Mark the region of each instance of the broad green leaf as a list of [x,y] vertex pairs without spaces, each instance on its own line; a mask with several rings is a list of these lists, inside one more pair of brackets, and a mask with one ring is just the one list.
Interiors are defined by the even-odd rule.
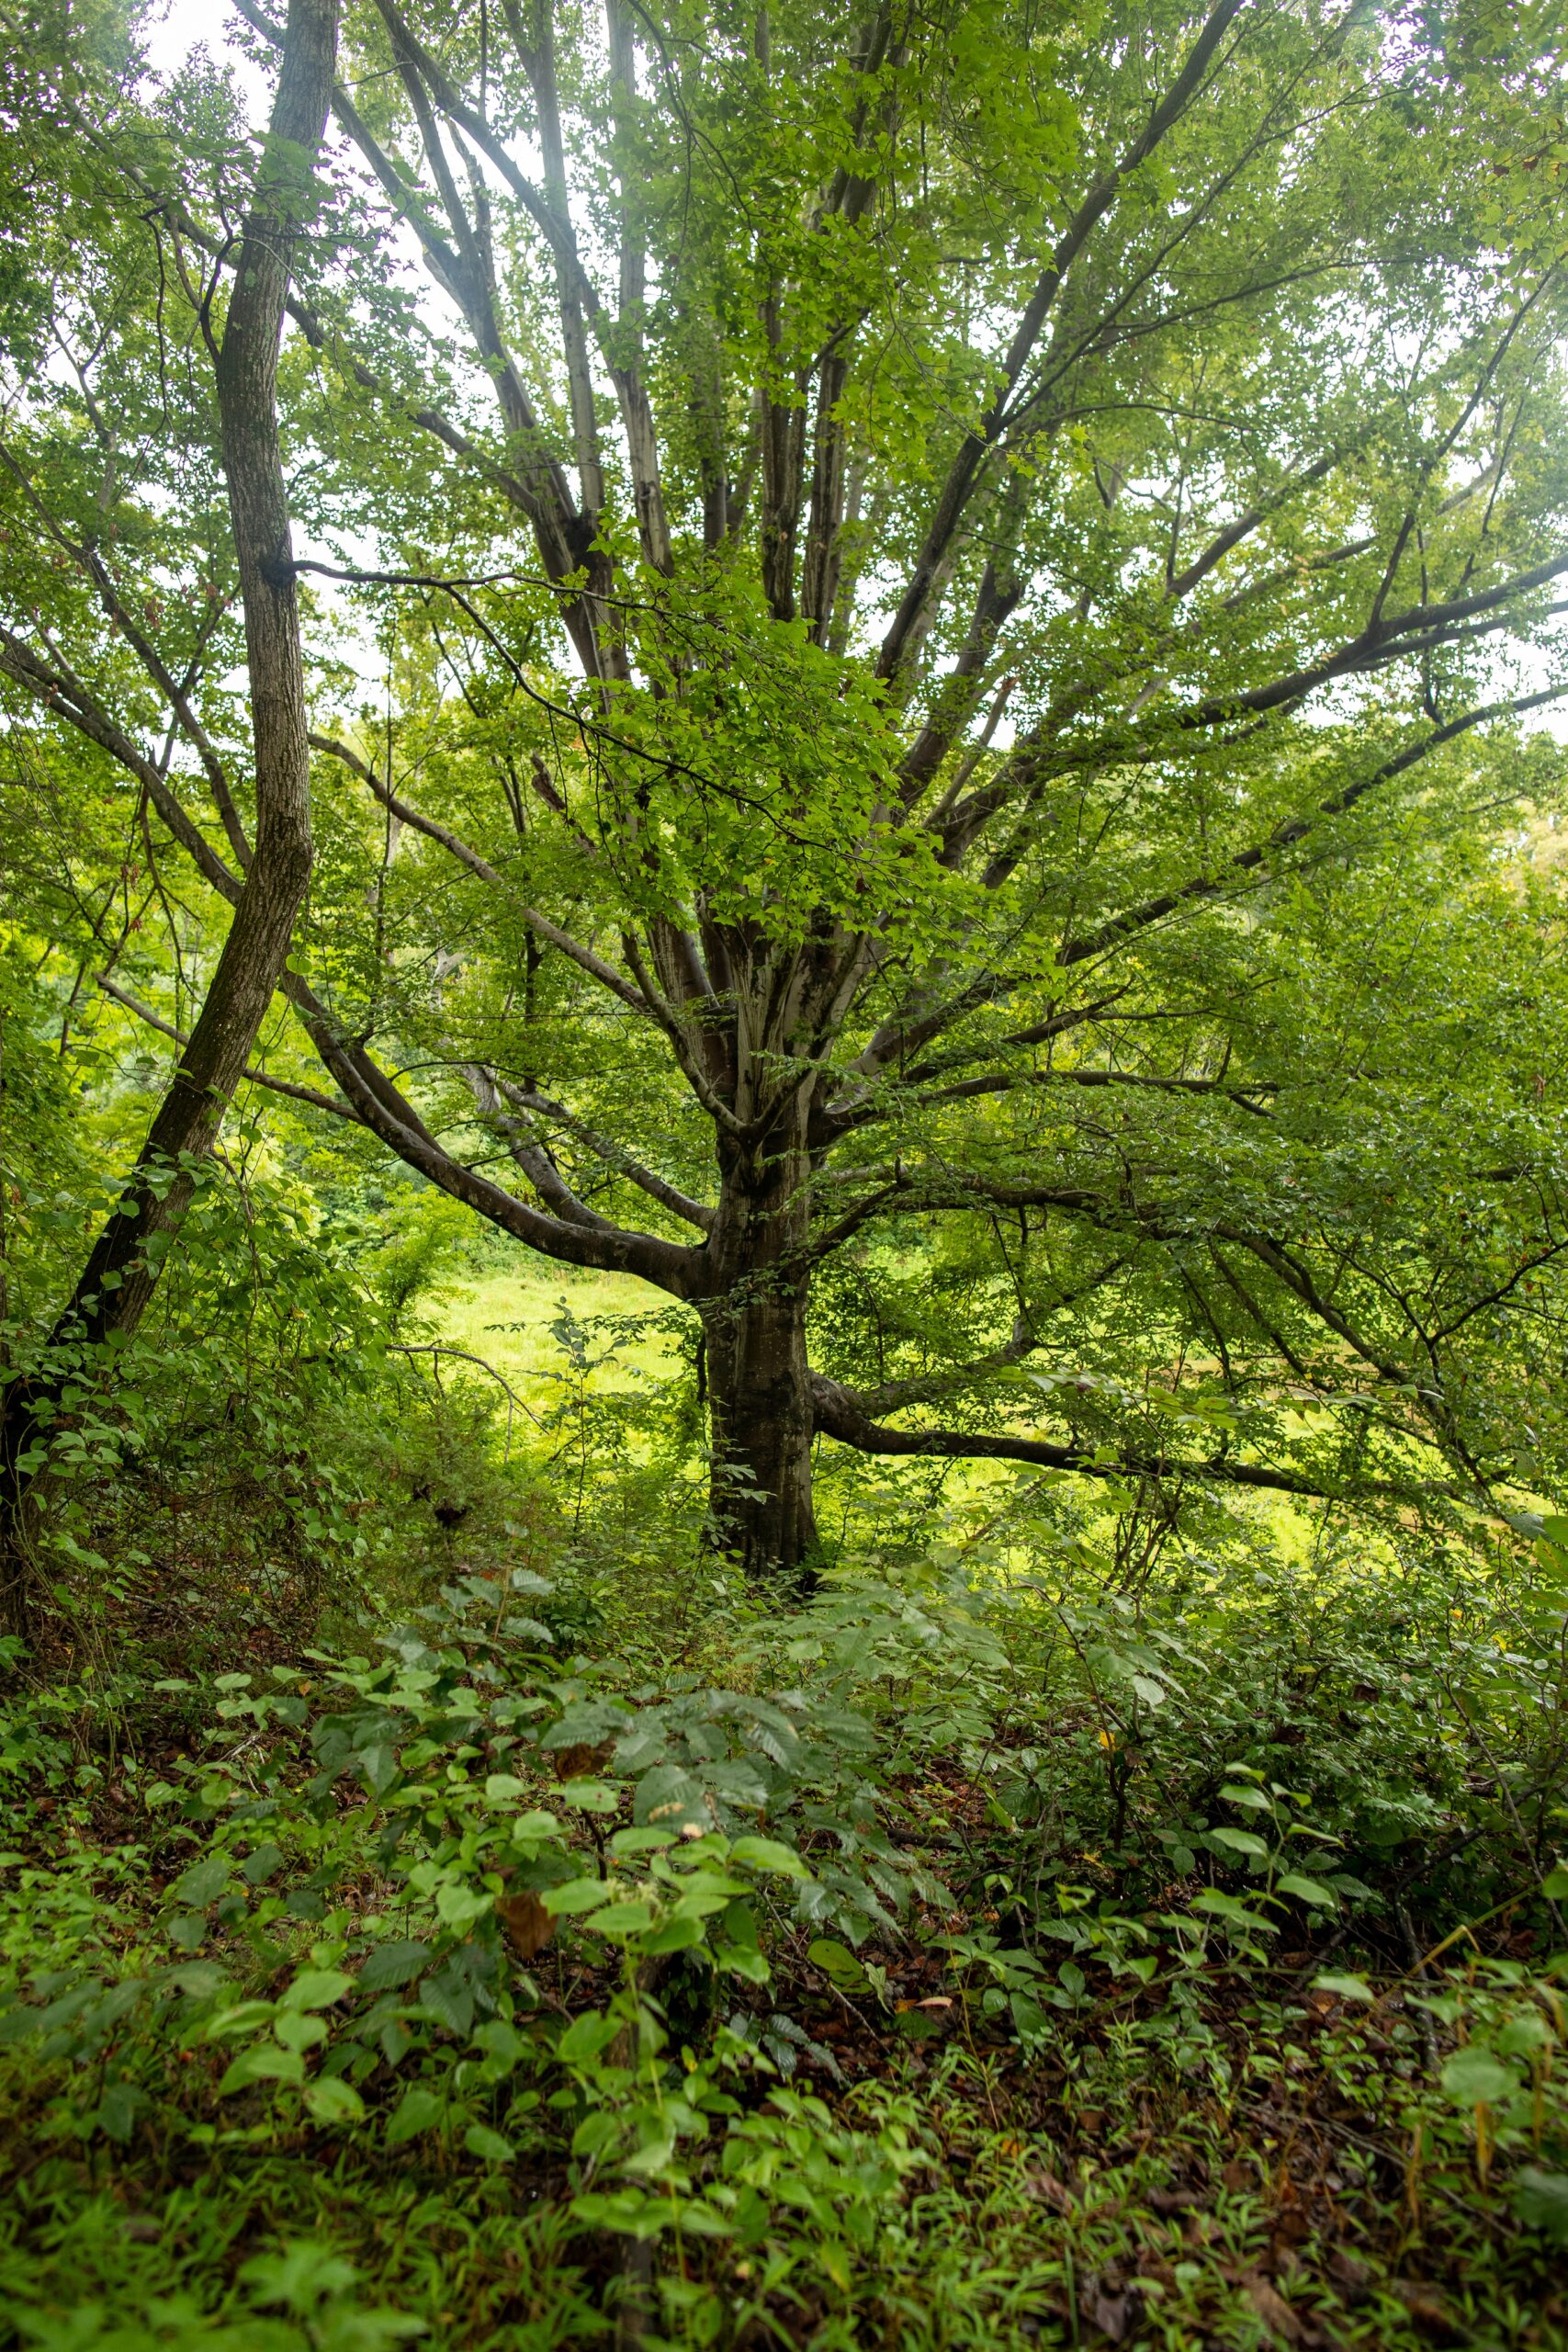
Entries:
[[303,2058],[297,2052],[268,2045],[257,2044],[240,2053],[227,2069],[218,2086],[220,2096],[227,2096],[261,2081],[273,2080],[287,2085],[298,2085],[303,2080],[304,2067]]
[[1360,1975],[1348,1972],[1318,1973],[1313,1980],[1314,1989],[1330,1993],[1342,1999],[1375,2005],[1378,1996]]
[[811,1872],[797,1852],[780,1841],[748,1834],[737,1839],[730,1847],[728,1860],[732,1865],[797,1879],[808,1878]]
[[1281,1875],[1276,1883],[1277,1892],[1296,1896],[1306,1903],[1326,1909],[1337,1909],[1340,1899],[1334,1891],[1318,1881],[1300,1873],[1289,1872]]
[[286,2010],[313,2010],[333,2006],[353,1988],[355,1979],[340,1970],[309,1969],[298,1975],[281,1996],[279,2007]]
[[389,2120],[385,2137],[388,2147],[398,2146],[439,2126],[446,2113],[446,2100],[434,2091],[424,2086],[413,2085],[406,2091]]
[[653,1916],[652,1905],[645,1901],[618,1901],[596,1909],[587,1916],[586,1924],[591,1932],[624,1941],[640,1935],[651,1926]]
[[449,1882],[440,1888],[436,1899],[437,1914],[446,1924],[456,1928],[466,1928],[492,1909],[494,1897],[482,1890]]
[[611,1882],[591,1878],[579,1878],[545,1889],[541,1898],[547,1910],[555,1916],[574,1916],[590,1912],[609,1901],[615,1892]]
[[304,2102],[313,2120],[320,2124],[331,2126],[353,2126],[365,2120],[364,2103],[359,2095],[349,2084],[335,2076],[319,2076],[305,2085],[303,2092]]
[[359,1981],[362,1989],[367,1992],[377,1992],[403,1985],[418,1975],[431,1959],[431,1948],[420,1941],[400,1940],[378,1945],[369,1952],[360,1971]]
[[1227,1826],[1219,1826],[1208,1833],[1213,1841],[1250,1857],[1266,1860],[1270,1852],[1267,1843],[1256,1834]]
[[212,1855],[191,1866],[176,1879],[169,1891],[171,1900],[196,1909],[205,1908],[222,1894],[232,1874],[233,1865],[227,1855]]
[[1525,2225],[1540,2231],[1552,2242],[1568,2249],[1568,2174],[1547,2172],[1532,2165],[1522,2167],[1514,2185],[1512,2202],[1516,2217]]
[[605,2050],[620,2030],[620,2021],[610,2014],[589,2011],[574,2019],[557,2043],[557,2057],[566,2064],[581,2064],[592,2061]]
[[1518,2076],[1490,2049],[1480,2043],[1469,2043],[1453,2054],[1442,2067],[1440,2078],[1443,2088],[1457,2104],[1467,2107],[1495,2102],[1511,2097],[1518,2086]]

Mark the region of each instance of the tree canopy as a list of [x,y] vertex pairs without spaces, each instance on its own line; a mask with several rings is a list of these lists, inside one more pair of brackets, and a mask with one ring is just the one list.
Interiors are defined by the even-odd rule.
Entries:
[[[1257,1],[1054,9],[1000,0],[834,17],[813,6],[366,4],[344,12],[321,155],[275,125],[265,153],[296,234],[276,397],[295,540],[262,576],[299,597],[314,793],[314,879],[279,986],[291,1013],[250,1074],[374,1143],[531,1250],[648,1281],[695,1312],[711,1423],[714,1532],[755,1571],[810,1576],[817,1441],[878,1456],[991,1457],[1134,1484],[1166,1509],[1208,1486],[1343,1497],[1374,1508],[1509,1508],[1562,1464],[1562,993],[1556,898],[1498,853],[1552,808],[1568,482],[1560,177],[1537,100],[1558,59],[1544,13]],[[6,63],[0,668],[16,808],[12,870],[75,924],[80,978],[184,1038],[253,863],[266,707],[246,659],[220,352],[249,281],[241,222],[256,168],[240,84],[202,55],[160,87],[112,7],[38,17]],[[241,0],[254,68],[271,75],[284,26]],[[177,946],[154,945],[131,899],[154,888]]]

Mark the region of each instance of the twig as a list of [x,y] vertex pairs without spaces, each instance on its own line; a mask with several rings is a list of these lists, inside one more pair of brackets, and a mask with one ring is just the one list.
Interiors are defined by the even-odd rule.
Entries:
[[445,1355],[470,1363],[485,1371],[502,1389],[508,1400],[508,1422],[506,1446],[502,1461],[509,1461],[513,1424],[513,1407],[522,1411],[542,1433],[545,1425],[492,1364],[472,1353],[444,1342],[413,1344],[388,1341],[390,1351],[412,1355],[430,1353],[435,1361],[434,1368],[438,1372],[439,1359]]

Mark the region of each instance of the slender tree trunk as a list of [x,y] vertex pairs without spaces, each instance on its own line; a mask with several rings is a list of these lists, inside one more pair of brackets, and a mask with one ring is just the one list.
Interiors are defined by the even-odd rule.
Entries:
[[806,1595],[816,1586],[817,1535],[812,1504],[811,1406],[805,1329],[807,1298],[805,1121],[792,1114],[791,1127],[753,1156],[730,1151],[721,1166],[721,1206],[711,1241],[719,1287],[700,1307],[705,1329],[712,1432],[711,1513],[717,1540],[754,1581]]
[[39,1380],[15,1380],[0,1397],[0,1630],[29,1638],[33,1620],[28,1496],[66,1374],[78,1364],[102,1363],[106,1343],[130,1338],[154,1290],[162,1262],[248,1061],[283,967],[311,864],[308,725],[287,497],[276,411],[276,376],[297,215],[300,151],[314,159],[324,129],[335,61],[339,0],[290,0],[282,70],[252,210],[248,216],[216,371],[225,469],[243,606],[254,752],[255,845],[212,981],[195,1027],[129,1180],[51,1337],[51,1369]]

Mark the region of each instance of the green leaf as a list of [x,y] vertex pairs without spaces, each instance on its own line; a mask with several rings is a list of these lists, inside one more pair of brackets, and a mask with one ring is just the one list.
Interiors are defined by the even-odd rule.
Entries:
[[1229,1849],[1254,1858],[1267,1860],[1270,1849],[1264,1840],[1255,1834],[1227,1826],[1220,1826],[1208,1833],[1212,1840]]
[[1482,2043],[1470,2043],[1456,2052],[1443,2066],[1440,2076],[1442,2087],[1454,2103],[1465,2107],[1493,2103],[1508,2098],[1519,2087],[1517,2075],[1491,2050]]
[[1214,1891],[1207,1891],[1195,1898],[1190,1907],[1195,1911],[1210,1914],[1228,1924],[1238,1926],[1247,1930],[1274,1934],[1278,1932],[1276,1924],[1253,1912],[1240,1900]]
[[575,2018],[558,2041],[555,2053],[562,2063],[575,2065],[586,2064],[600,2054],[615,2039],[620,2029],[620,2021],[613,2016],[603,2012],[588,2011]]
[[513,1845],[561,1838],[561,1826],[556,1816],[546,1811],[535,1808],[517,1817],[511,1825],[511,1840]]
[[472,1888],[450,1881],[440,1888],[436,1899],[437,1914],[446,1925],[461,1930],[493,1909],[493,1896],[482,1890]]
[[758,1836],[748,1835],[740,1838],[729,1848],[729,1864],[800,1880],[809,1878],[811,1873],[799,1854],[783,1842]]
[[281,2010],[275,2018],[273,2029],[275,2040],[286,2049],[301,2052],[324,2041],[327,2037],[327,2027],[320,2017],[299,2011]]
[[609,1882],[592,1878],[579,1878],[545,1890],[541,1898],[546,1909],[555,1916],[575,1916],[592,1911],[611,1899],[615,1890]]
[[591,1932],[617,1940],[628,1940],[650,1928],[653,1916],[651,1904],[644,1901],[618,1901],[599,1908],[587,1917],[585,1923]]
[[476,2123],[466,2130],[463,2143],[467,2151],[489,2163],[501,2164],[512,2162],[515,2154],[513,2143],[489,2126]]
[[212,1855],[191,1866],[177,1878],[169,1891],[170,1901],[196,1909],[204,1909],[218,1899],[228,1885],[233,1867],[228,1855]]
[[355,2125],[365,2120],[365,2108],[359,2094],[348,2084],[337,2076],[323,2075],[315,2078],[304,2086],[303,2096],[306,2108],[317,2123],[326,2126]]
[[512,1803],[526,1794],[526,1784],[513,1775],[503,1773],[491,1773],[487,1777],[484,1787],[485,1804],[491,1806],[500,1806]]
[[1541,1894],[1551,1901],[1568,1900],[1568,1864],[1558,1862],[1541,1883]]
[[1333,1890],[1318,1881],[1300,1873],[1290,1872],[1281,1875],[1276,1883],[1277,1892],[1293,1895],[1309,1904],[1326,1909],[1337,1909],[1339,1899]]
[[446,2101],[433,2090],[416,2084],[407,2090],[389,2120],[386,2132],[386,2144],[389,2147],[397,2146],[438,2126],[446,2113]]
[[808,1961],[842,1989],[856,1991],[865,1990],[868,1982],[863,1965],[852,1951],[839,1940],[818,1938],[808,1946],[807,1956]]
[[676,1833],[666,1828],[652,1826],[634,1826],[615,1831],[609,1842],[609,1851],[616,1857],[637,1857],[649,1852],[666,1849],[677,1842]]
[[705,1940],[705,1926],[702,1917],[691,1913],[677,1913],[651,1930],[642,1941],[641,1950],[645,1956],[653,1957],[696,1947]]
[[218,2086],[219,2096],[226,2096],[260,2081],[274,2080],[289,2085],[298,2085],[303,2080],[304,2062],[300,2053],[268,2045],[258,2044],[240,2053],[226,2071]]
[[1319,1974],[1313,1979],[1314,1989],[1330,1993],[1343,1999],[1375,2005],[1378,1996],[1361,1976],[1352,1973],[1343,1972]]
[[216,1962],[203,1961],[185,1963],[170,1971],[168,1981],[171,1985],[187,1997],[195,1999],[209,1999],[231,1981]]
[[360,1971],[359,1983],[363,1991],[376,1992],[404,1985],[419,1974],[431,1958],[431,1948],[420,1941],[400,1940],[379,1945],[368,1954]]
[[1516,2217],[1528,2226],[1538,2230],[1556,2244],[1568,2248],[1568,2175],[1545,2172],[1532,2165],[1520,2170],[1515,2184],[1512,2203]]
[[281,1996],[278,2007],[285,2010],[308,2011],[333,2006],[355,1986],[354,1977],[341,1971],[313,1969],[301,1972]]
[[149,2104],[147,2095],[135,2085],[120,2080],[107,2086],[100,2100],[96,2114],[97,2125],[107,2136],[120,2146],[130,2143],[137,2114]]
[[588,1779],[563,1783],[560,1793],[561,1801],[581,1811],[603,1815],[616,1812],[621,1801],[620,1792],[605,1782]]

